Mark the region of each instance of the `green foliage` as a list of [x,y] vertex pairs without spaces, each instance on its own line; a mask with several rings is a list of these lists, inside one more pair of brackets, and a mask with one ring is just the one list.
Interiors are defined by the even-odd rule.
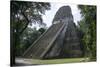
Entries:
[[[50,10],[50,3],[38,2],[34,2],[20,1],[11,1],[10,4],[10,11],[11,11],[10,15],[11,13],[10,17],[11,23],[10,21],[10,26],[11,32],[10,30],[11,34],[11,65],[14,64],[15,55],[18,55],[15,53],[18,53],[20,47],[24,47],[21,45],[20,44],[20,38],[23,34],[23,32],[29,27],[27,26],[34,24],[32,23],[37,23],[41,25],[45,25],[47,24],[43,23],[42,17],[43,13],[44,15],[46,10]],[[26,33],[28,34],[24,34],[27,35],[32,34],[30,33]],[[38,34],[34,33],[35,35],[34,36]]]
[[81,21],[79,23],[79,28],[84,34],[82,39],[85,49],[85,56],[88,56],[92,58],[96,58],[96,6],[91,6],[87,5],[89,6],[86,5],[82,6],[84,5],[80,5],[78,6],[81,11],[82,17],[83,17]]
[[[31,44],[32,46],[32,42],[33,44],[36,39],[37,41],[37,38],[41,35],[43,34],[41,33],[44,33],[46,29],[44,28],[40,28],[38,31],[35,27],[33,28],[28,27],[23,33],[20,37],[20,43],[21,44],[17,45],[17,50],[16,55],[18,56],[22,56],[23,53],[28,49]],[[19,50],[20,50],[20,51],[19,52]]]
[[32,25],[32,23],[37,23],[41,25],[45,25],[45,23],[43,23],[42,17],[43,13],[44,15],[46,10],[50,10],[50,4],[49,3],[37,2],[33,2],[19,1],[11,1],[11,19],[12,23],[11,21],[11,26],[19,33],[21,34],[27,27],[29,24]]

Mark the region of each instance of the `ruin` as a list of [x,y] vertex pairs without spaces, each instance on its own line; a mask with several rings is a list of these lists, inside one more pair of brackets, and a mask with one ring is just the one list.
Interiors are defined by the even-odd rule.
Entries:
[[28,58],[35,58],[42,59],[57,58],[72,57],[81,57],[83,52],[82,51],[81,47],[80,38],[78,35],[78,33],[79,33],[75,24],[73,20],[73,16],[71,10],[72,9],[68,6],[64,6],[59,9],[54,17],[54,19],[53,19],[51,27],[44,33],[24,52],[23,57]]

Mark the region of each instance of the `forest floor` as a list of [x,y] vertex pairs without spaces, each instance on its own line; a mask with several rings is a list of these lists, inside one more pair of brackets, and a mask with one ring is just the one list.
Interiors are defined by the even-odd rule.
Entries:
[[89,58],[70,58],[56,59],[50,59],[44,60],[34,59],[30,59],[20,58],[16,58],[16,66],[24,66],[29,65],[27,66],[32,65],[41,65],[54,64],[60,64],[64,63],[62,64],[67,63],[78,63],[81,62],[79,63],[84,62],[89,62],[90,61]]

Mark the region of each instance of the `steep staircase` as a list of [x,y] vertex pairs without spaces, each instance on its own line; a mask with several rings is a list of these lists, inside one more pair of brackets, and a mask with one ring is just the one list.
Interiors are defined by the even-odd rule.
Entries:
[[57,35],[58,32],[59,34],[62,28],[63,30],[64,24],[63,22],[55,24],[54,24],[41,36],[39,36],[41,37],[37,39],[26,51],[23,55],[23,57],[30,58],[42,58],[48,50],[52,44],[52,40],[53,41],[56,39]]

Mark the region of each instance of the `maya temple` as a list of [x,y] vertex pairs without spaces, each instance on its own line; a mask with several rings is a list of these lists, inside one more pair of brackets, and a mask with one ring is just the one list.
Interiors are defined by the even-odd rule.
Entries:
[[51,27],[42,34],[28,49],[24,52],[23,57],[28,58],[46,59],[55,58],[62,58],[77,57],[81,57],[83,53],[82,47],[81,47],[82,45],[80,40],[79,31],[78,31],[73,19],[73,17],[71,9],[69,6],[64,6],[59,9],[54,17],[54,19],[53,19]]

